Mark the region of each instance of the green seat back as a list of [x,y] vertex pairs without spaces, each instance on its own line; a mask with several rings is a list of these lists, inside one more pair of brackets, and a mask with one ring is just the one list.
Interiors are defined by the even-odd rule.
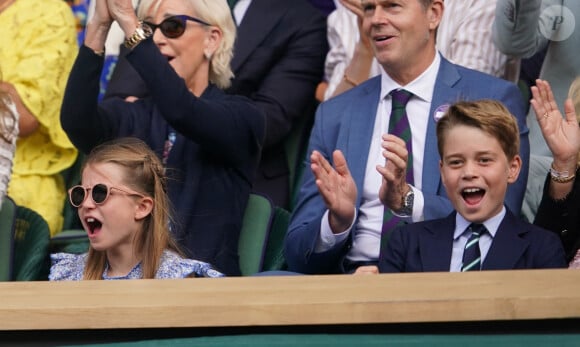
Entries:
[[50,231],[47,223],[39,214],[32,210],[22,206],[16,206],[16,218],[14,238],[14,274],[12,279],[18,281],[46,280],[48,273],[48,267]]
[[90,242],[87,235],[86,231],[83,229],[73,229],[69,230],[65,230],[53,236],[50,241],[50,253],[61,253],[59,252],[67,253],[80,254],[88,252]]
[[290,217],[290,213],[286,210],[280,207],[275,207],[274,215],[272,225],[268,237],[264,260],[262,271],[284,270],[287,268],[283,250],[284,246],[284,241],[287,231]]
[[311,109],[305,110],[305,116],[299,118],[294,125],[284,142],[285,153],[289,170],[289,188],[290,196],[289,209],[292,211],[295,205],[302,175],[306,166],[307,146],[310,133],[314,120],[314,115],[317,104],[313,104]]
[[243,276],[251,275],[261,271],[265,252],[265,246],[267,241],[274,210],[272,203],[267,197],[252,193],[249,198],[245,212],[238,246],[240,269]]
[[6,196],[2,199],[2,207],[0,210],[0,281],[8,281],[12,278],[13,264],[14,238],[14,226],[15,222],[16,206],[12,199]]

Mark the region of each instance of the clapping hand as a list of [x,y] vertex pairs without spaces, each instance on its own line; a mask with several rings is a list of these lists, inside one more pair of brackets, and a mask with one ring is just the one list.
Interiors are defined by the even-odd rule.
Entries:
[[404,196],[410,188],[406,181],[406,176],[408,153],[405,142],[400,138],[394,135],[388,134],[384,134],[382,144],[383,152],[383,156],[385,159],[385,166],[377,166],[377,170],[383,177],[379,193],[379,197],[382,203],[391,209],[396,211],[402,209],[402,201]]
[[345,231],[351,225],[354,218],[357,193],[356,185],[351,175],[345,158],[341,151],[337,150],[333,153],[334,168],[319,151],[314,151],[311,155],[311,169],[315,177],[317,187],[326,206],[329,210],[329,222],[333,233],[339,233]]

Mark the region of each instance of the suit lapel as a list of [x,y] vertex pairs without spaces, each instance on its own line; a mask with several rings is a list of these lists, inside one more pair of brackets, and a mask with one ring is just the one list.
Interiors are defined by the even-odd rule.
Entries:
[[438,168],[440,158],[437,147],[435,114],[442,110],[442,106],[450,104],[458,100],[458,91],[453,88],[461,78],[459,73],[456,68],[441,56],[441,62],[435,85],[429,114],[426,139],[424,151],[423,176],[422,189],[426,194],[431,194],[436,195],[439,189],[440,179],[440,174],[438,169],[434,170],[433,168]]
[[292,2],[286,1],[252,0],[251,4],[245,14],[241,24],[237,27],[237,38],[234,47],[234,55],[231,64],[234,73],[240,68],[260,43],[268,36],[272,29],[284,14]]
[[423,230],[419,233],[419,249],[421,261],[423,267],[423,271],[428,272],[441,271],[448,272],[450,268],[453,242],[453,235],[455,227],[455,213],[452,213],[444,219],[434,221],[430,223],[426,223]]
[[[338,148],[343,150],[352,175],[356,181],[358,192],[363,192],[363,183],[374,126],[380,94],[380,76],[377,76],[361,87],[363,89],[361,94],[357,94],[353,97],[357,98],[355,102],[350,103],[349,108],[344,112],[350,117],[342,128],[338,137]],[[360,204],[360,200],[356,204]]]
[[501,270],[514,269],[517,263],[529,246],[529,242],[519,236],[529,231],[524,224],[520,221],[508,210],[503,220],[500,225],[482,266],[482,270]]

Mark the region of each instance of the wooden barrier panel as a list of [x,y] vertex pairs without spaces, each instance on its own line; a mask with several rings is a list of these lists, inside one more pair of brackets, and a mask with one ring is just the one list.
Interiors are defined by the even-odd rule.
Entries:
[[485,321],[576,318],[580,317],[580,270],[524,270],[520,271],[493,271],[462,273],[417,273],[409,274],[253,277],[205,279],[56,282],[0,282],[0,330],[53,330],[137,328],[218,327],[399,323]]

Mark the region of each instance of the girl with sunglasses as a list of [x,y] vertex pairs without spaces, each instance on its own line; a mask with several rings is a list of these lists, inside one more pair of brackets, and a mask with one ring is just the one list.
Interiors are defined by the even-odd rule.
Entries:
[[52,263],[49,280],[80,280],[162,278],[209,277],[223,277],[221,273],[215,270],[207,263],[182,257],[169,231],[169,203],[166,193],[166,185],[163,166],[157,157],[143,141],[133,138],[121,138],[96,147],[87,158],[82,170],[82,185],[73,186],[69,191],[70,203],[77,208],[81,222],[88,235],[90,245],[88,253],[82,254],[59,253],[51,255]]
[[18,136],[19,130],[18,126],[19,114],[13,101],[9,93],[2,88],[2,72],[0,69],[0,207],[1,209],[3,199],[6,194],[12,171],[13,160],[16,149],[16,143]]
[[[87,152],[104,140],[125,136],[135,136],[146,142],[162,160],[168,176],[168,193],[177,213],[171,228],[174,236],[188,255],[213,264],[227,275],[240,275],[237,250],[242,221],[263,144],[265,117],[246,97],[225,94],[222,89],[228,86],[233,75],[230,66],[235,35],[235,27],[230,10],[225,0],[143,0],[136,15],[129,0],[96,0],[95,14],[87,23],[85,41],[80,50],[67,85],[61,113],[63,127],[74,144],[83,152]],[[150,95],[130,103],[120,98],[109,98],[97,104],[99,77],[103,64],[103,49],[109,28],[115,19],[125,33],[125,45],[131,49],[126,58],[145,82]]]

